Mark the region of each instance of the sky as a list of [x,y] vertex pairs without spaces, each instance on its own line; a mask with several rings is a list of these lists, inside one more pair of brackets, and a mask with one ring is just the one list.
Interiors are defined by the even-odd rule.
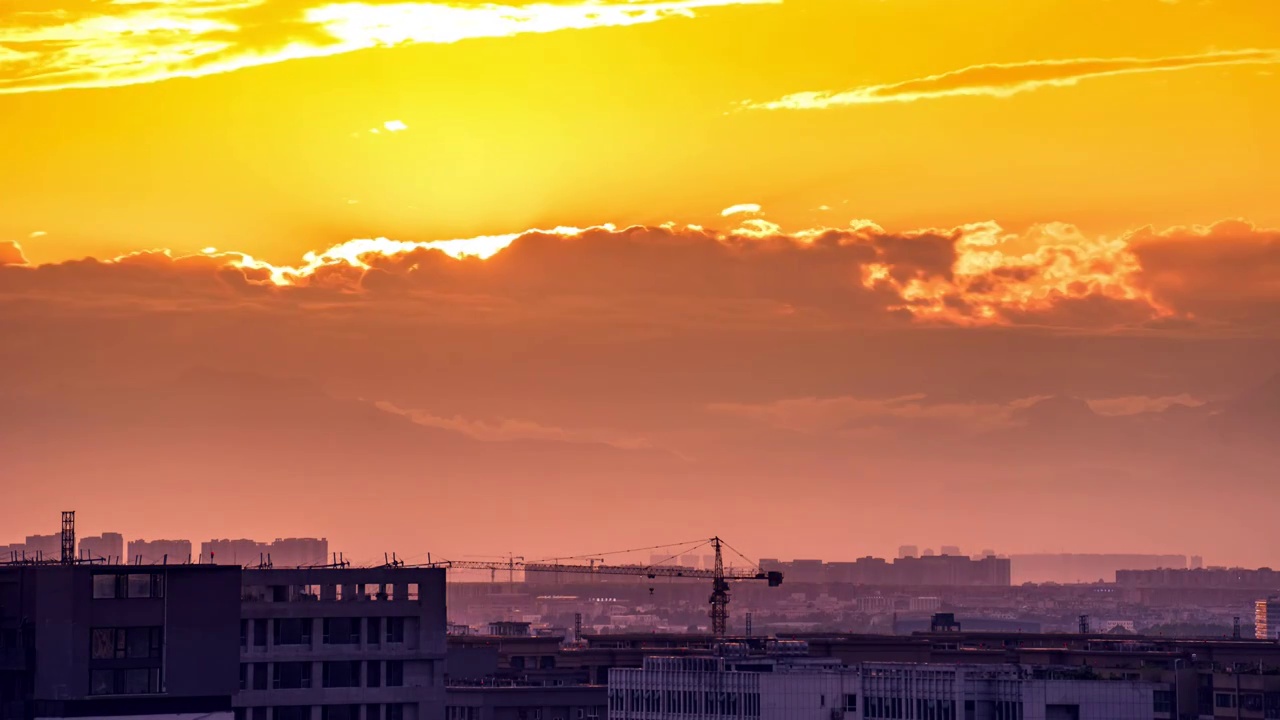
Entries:
[[507,3],[283,0],[0,0],[0,483],[0,544],[56,529],[58,510],[78,508],[85,532],[118,530],[130,537],[324,536],[352,556],[570,555],[720,535],[753,556],[848,559],[912,544],[977,550],[1202,553],[1209,564],[1274,565],[1280,384],[1280,4],[1265,0],[568,0]]

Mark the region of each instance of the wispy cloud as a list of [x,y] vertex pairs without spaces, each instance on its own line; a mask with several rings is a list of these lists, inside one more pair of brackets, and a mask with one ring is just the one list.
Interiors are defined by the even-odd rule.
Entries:
[[0,16],[0,93],[10,93],[130,85],[186,77],[199,77],[292,60],[335,55],[366,49],[594,28],[640,25],[678,17],[690,17],[705,7],[778,3],[782,0],[584,0],[522,4],[456,4],[444,2],[325,2],[321,0],[168,0],[164,2],[69,0],[57,3],[35,0],[24,10]]
[[1021,63],[976,65],[944,73],[897,83],[864,86],[844,91],[814,91],[791,94],[777,100],[765,102],[746,101],[741,105],[748,109],[783,110],[801,110],[872,104],[901,103],[952,97],[1007,97],[1044,88],[1073,86],[1086,79],[1183,70],[1219,66],[1280,64],[1280,49],[1248,49],[1158,58],[1085,58],[1035,61]]
[[743,203],[734,205],[724,209],[721,213],[721,217],[728,217],[735,214],[754,214],[762,212],[762,208],[759,204],[751,203]]

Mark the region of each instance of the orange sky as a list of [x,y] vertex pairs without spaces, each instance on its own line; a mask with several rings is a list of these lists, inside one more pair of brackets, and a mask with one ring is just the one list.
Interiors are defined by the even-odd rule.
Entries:
[[[367,481],[390,494],[424,490],[412,439],[390,440],[375,428],[438,433],[453,482],[546,496],[533,505],[578,527],[528,530],[497,543],[572,552],[598,533],[631,534],[620,546],[670,540],[722,502],[712,489],[738,486],[734,507],[764,509],[771,487],[800,473],[829,525],[846,522],[832,507],[865,507],[873,541],[850,529],[805,540],[807,505],[795,499],[786,542],[737,523],[762,555],[816,555],[824,543],[888,553],[900,542],[958,542],[1025,550],[1109,547],[1107,538],[1036,537],[1052,507],[1088,515],[1109,491],[1142,508],[1171,492],[1181,506],[1114,539],[1123,549],[1202,551],[1263,563],[1255,538],[1231,537],[1231,524],[1195,547],[1162,539],[1168,523],[1196,518],[1195,488],[1224,472],[1246,489],[1273,458],[1251,440],[1186,458],[1185,446],[1270,426],[1269,404],[1234,406],[1280,368],[1280,132],[1280,4],[1267,0],[628,0],[474,3],[300,0],[26,1],[0,12],[0,345],[3,442],[21,450],[0,472],[85,491],[105,452],[118,464],[103,506],[152,534],[165,528],[130,512],[119,485],[177,502],[172,477],[190,474],[244,534],[327,534],[351,544],[489,543],[512,510],[480,528],[439,518],[457,536],[422,538],[407,514],[391,529],[326,513],[319,501],[283,518],[237,510],[233,488],[264,483],[279,495],[339,493],[344,473],[373,462],[354,453],[291,476],[305,448],[347,432],[385,448]],[[275,422],[307,426],[292,438],[238,434],[249,406],[211,408],[204,377],[247,372],[246,397],[294,379],[341,404]],[[645,508],[680,501],[669,532],[581,520],[600,472],[614,473]],[[996,533],[939,512],[908,509],[918,497],[884,478],[912,478],[954,502],[999,502],[973,511],[990,523],[1031,508],[1030,519]],[[111,408],[156,386],[191,395],[181,412],[152,398],[186,434],[159,442],[147,414],[113,419]],[[474,476],[454,440],[504,446]],[[1072,443],[1097,443],[1099,435],[1126,440],[1098,450],[1097,467],[1079,468]],[[6,503],[0,526],[44,531],[42,522]],[[540,468],[535,485],[499,479],[533,462]],[[1036,403],[1067,396],[1082,404],[1049,416]],[[44,444],[65,431],[76,450],[58,459]],[[46,513],[63,499],[34,491],[26,500]],[[910,448],[913,438],[937,450],[927,462]],[[1064,489],[1080,473],[1100,485]]]

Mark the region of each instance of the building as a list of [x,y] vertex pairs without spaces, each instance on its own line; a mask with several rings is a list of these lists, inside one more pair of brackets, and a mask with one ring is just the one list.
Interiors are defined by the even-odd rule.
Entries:
[[940,549],[940,554],[947,556],[958,556],[962,554],[959,546],[951,545],[943,545]]
[[913,545],[903,545],[899,547],[897,558],[913,558],[919,556],[919,550],[917,546]]
[[155,564],[178,564],[190,562],[192,558],[192,543],[188,540],[168,540],[160,539],[152,541],[139,539],[128,542],[128,563]]
[[0,566],[0,718],[184,718],[231,720],[238,651],[233,631],[239,619],[239,569],[202,566],[146,566],[29,564]]
[[1188,569],[1195,570],[1202,569],[1204,565],[1202,556],[1196,555],[1192,555],[1189,560]]
[[611,720],[659,720],[683,718],[758,718],[762,720],[902,719],[937,720],[1146,720],[1170,716],[1170,692],[1158,684],[1137,680],[1101,680],[1080,669],[995,665],[868,663],[849,666],[825,659],[742,655],[738,657],[648,657],[641,669],[615,669],[610,673],[608,697]]
[[78,557],[82,559],[93,560],[101,559],[111,563],[120,564],[129,564],[124,558],[125,546],[123,536],[118,533],[105,532],[100,536],[84,536],[79,539],[79,553]]
[[1260,640],[1280,640],[1280,599],[1276,598],[1256,601],[1255,624],[1255,637]]
[[61,535],[54,534],[52,535],[37,535],[27,536],[23,545],[27,559],[40,559],[48,561],[58,561],[61,557]]
[[1054,582],[1059,583],[1080,583],[1115,582],[1119,571],[1128,570],[1185,569],[1188,561],[1185,555],[1113,554],[1021,554],[1012,556],[1012,579],[1014,584]]
[[545,685],[494,685],[459,686],[451,685],[446,692],[445,720],[530,720],[534,718],[545,720],[605,720],[609,717],[607,709],[607,688],[601,685],[544,686]]
[[269,544],[243,539],[216,539],[201,543],[201,548],[198,561],[203,564],[218,564],[246,566],[264,564],[269,550]]
[[234,699],[236,720],[443,720],[446,642],[445,570],[391,567],[366,569],[333,568],[251,569],[242,570],[239,690]]
[[272,565],[276,567],[298,567],[327,564],[329,560],[329,546],[326,538],[278,538],[266,549]]

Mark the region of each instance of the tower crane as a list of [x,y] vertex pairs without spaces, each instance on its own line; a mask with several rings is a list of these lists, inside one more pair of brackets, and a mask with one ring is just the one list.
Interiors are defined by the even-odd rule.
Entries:
[[457,569],[500,570],[534,572],[643,576],[650,579],[663,578],[711,579],[712,590],[709,600],[712,634],[721,638],[727,631],[730,581],[765,581],[769,587],[778,587],[782,581],[782,573],[777,571],[764,571],[754,564],[748,569],[725,569],[722,548],[729,547],[720,537],[712,537],[696,547],[710,545],[714,550],[714,565],[712,569],[698,569],[658,564],[642,565],[609,565],[601,557],[588,557],[589,565],[552,562],[526,562],[516,556],[504,562],[462,561],[441,560],[431,563],[432,566]]

